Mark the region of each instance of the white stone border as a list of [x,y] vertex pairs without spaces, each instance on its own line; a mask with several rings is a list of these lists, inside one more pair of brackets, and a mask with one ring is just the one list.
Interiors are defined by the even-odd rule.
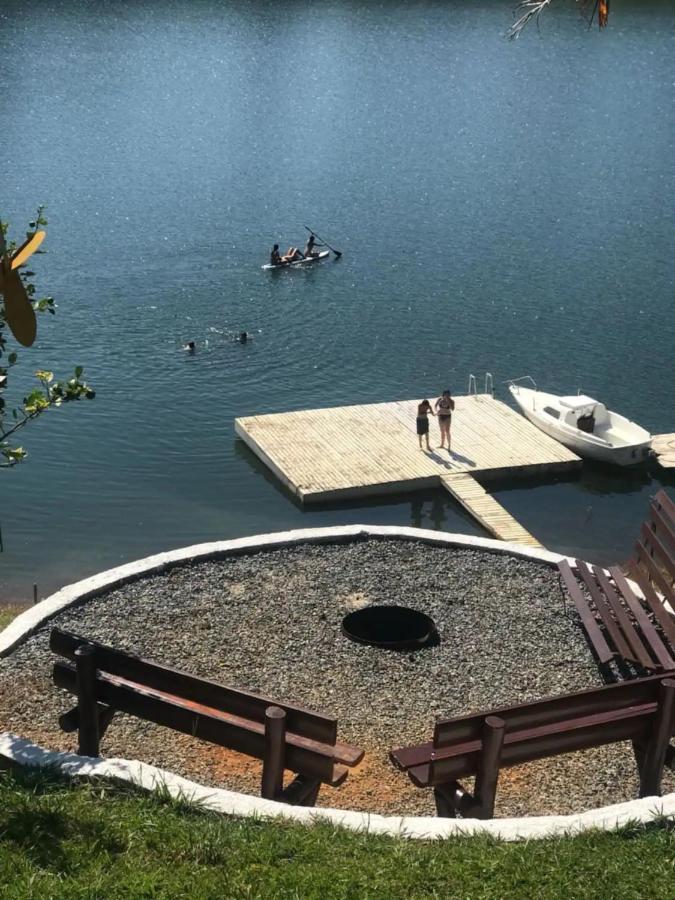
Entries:
[[610,831],[634,822],[647,823],[660,816],[675,817],[675,793],[662,797],[649,797],[566,816],[547,816],[485,820],[403,816],[393,817],[341,809],[296,807],[222,789],[205,787],[167,771],[134,760],[89,758],[66,752],[49,751],[10,733],[0,733],[0,756],[22,766],[53,769],[68,777],[103,778],[135,785],[147,791],[165,788],[172,797],[180,798],[206,809],[227,815],[268,818],[281,818],[308,825],[323,821],[355,831],[418,839],[443,839],[463,835],[487,834],[505,841],[517,841],[558,837],[594,829]]
[[64,609],[81,603],[128,583],[179,564],[304,544],[348,542],[372,536],[414,540],[447,547],[465,547],[514,555],[553,565],[565,557],[556,553],[491,539],[410,527],[366,525],[353,525],[291,530],[224,541],[204,543],[157,554],[102,572],[63,588],[16,617],[0,634],[0,657],[8,654],[46,621]]
[[[51,766],[67,776],[111,778],[133,784],[150,791],[162,785],[175,797],[183,797],[205,808],[230,815],[285,818],[308,824],[322,820],[354,830],[424,839],[446,838],[457,835],[483,833],[508,841],[545,838],[592,829],[612,830],[630,822],[648,822],[659,816],[675,817],[675,794],[638,799],[573,815],[484,820],[402,816],[392,817],[339,809],[294,807],[248,795],[200,785],[175,774],[135,760],[85,758],[72,753],[49,751],[10,733],[0,733],[0,755],[20,765],[43,768]],[[61,611],[128,583],[179,564],[304,544],[350,542],[371,537],[416,540],[439,546],[469,548],[513,555],[554,566],[565,556],[553,552],[485,538],[409,527],[363,525],[303,529],[200,544],[150,556],[103,572],[62,589],[21,614],[0,635],[0,657],[7,655],[45,622]]]

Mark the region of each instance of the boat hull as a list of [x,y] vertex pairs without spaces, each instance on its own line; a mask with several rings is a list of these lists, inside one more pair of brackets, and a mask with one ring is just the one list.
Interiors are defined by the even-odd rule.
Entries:
[[549,395],[542,392],[511,385],[509,389],[521,411],[529,421],[549,436],[561,443],[583,458],[588,458],[624,467],[642,464],[649,458],[651,451],[651,437],[648,433],[636,426],[646,439],[617,446],[603,439],[572,428],[550,418],[542,411],[547,403],[546,398],[550,398],[550,402],[559,399],[553,395]]

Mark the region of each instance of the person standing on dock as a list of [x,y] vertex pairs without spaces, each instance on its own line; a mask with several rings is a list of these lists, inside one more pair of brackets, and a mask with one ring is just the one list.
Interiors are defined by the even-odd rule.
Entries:
[[429,443],[429,425],[428,414],[435,415],[428,399],[424,399],[418,406],[416,424],[420,450],[423,449],[422,442],[422,438],[426,437],[426,445],[428,452],[432,449]]
[[435,407],[437,412],[441,439],[440,449],[444,448],[446,438],[447,440],[447,448],[450,452],[450,434],[451,418],[455,405],[449,390],[445,390],[440,398],[436,400]]

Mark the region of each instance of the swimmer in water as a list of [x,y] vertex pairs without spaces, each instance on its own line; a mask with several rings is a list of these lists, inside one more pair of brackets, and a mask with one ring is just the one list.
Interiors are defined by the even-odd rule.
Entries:
[[191,353],[195,353],[196,347],[195,342],[191,340],[182,348],[185,351]]
[[241,331],[235,340],[240,343],[246,343],[252,339],[252,335],[245,331]]

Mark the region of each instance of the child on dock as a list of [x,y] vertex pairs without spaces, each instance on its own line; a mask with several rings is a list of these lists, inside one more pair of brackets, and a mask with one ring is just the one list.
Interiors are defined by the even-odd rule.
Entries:
[[426,437],[426,447],[429,452],[431,449],[429,442],[429,425],[428,414],[435,415],[428,399],[424,399],[418,406],[416,424],[420,450],[423,450],[422,442],[422,438]]

